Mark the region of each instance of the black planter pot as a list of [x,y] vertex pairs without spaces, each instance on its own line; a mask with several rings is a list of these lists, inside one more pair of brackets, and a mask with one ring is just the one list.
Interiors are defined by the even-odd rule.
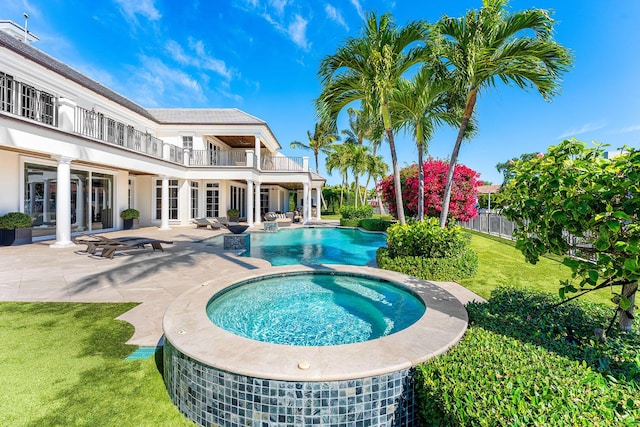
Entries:
[[123,229],[125,230],[138,229],[139,227],[139,219],[135,218],[137,219],[124,219],[123,222]]
[[32,228],[18,228],[16,229],[0,229],[0,246],[12,246],[23,245],[32,243]]

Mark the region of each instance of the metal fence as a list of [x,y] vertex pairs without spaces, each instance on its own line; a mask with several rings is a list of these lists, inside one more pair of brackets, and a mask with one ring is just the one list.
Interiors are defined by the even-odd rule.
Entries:
[[504,238],[513,239],[512,235],[516,224],[498,213],[484,210],[479,212],[478,217],[474,218],[469,221],[459,223],[462,227],[476,231],[499,236]]

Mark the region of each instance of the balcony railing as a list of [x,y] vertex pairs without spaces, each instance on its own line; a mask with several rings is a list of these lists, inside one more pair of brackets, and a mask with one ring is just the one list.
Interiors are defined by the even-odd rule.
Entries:
[[247,155],[245,150],[190,150],[190,159],[189,166],[240,166],[247,167]]
[[[143,133],[132,126],[118,121],[93,110],[88,110],[77,106],[76,111],[75,130],[78,134],[99,140],[110,144],[128,148],[141,153],[179,163],[183,163],[183,152],[182,148],[165,142],[147,133]],[[163,153],[166,145],[168,153]]]
[[0,72],[0,110],[12,114],[40,122],[48,125],[57,126],[57,98],[53,95],[49,93],[32,86],[13,79],[10,75]]
[[261,170],[266,171],[303,171],[303,157],[294,157],[276,156],[268,155],[261,157]]

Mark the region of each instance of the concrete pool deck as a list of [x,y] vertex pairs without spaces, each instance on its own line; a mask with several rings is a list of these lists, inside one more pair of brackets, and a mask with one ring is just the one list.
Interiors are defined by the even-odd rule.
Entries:
[[[238,256],[232,251],[224,251],[221,245],[209,245],[203,240],[229,232],[225,230],[216,231],[191,227],[173,227],[167,231],[153,227],[104,233],[107,237],[136,236],[172,241],[173,245],[164,245],[164,252],[153,252],[150,248],[116,255],[113,260],[87,255],[84,245],[65,248],[50,248],[51,241],[39,241],[29,245],[10,247],[0,247],[0,301],[41,302],[140,302],[138,306],[117,318],[129,322],[135,327],[135,331],[128,343],[141,346],[156,346],[162,336],[162,318],[169,304],[183,293],[201,286],[205,281],[236,274],[241,271],[269,274],[274,268],[264,260]],[[436,283],[455,296],[464,304],[472,300],[482,301],[480,297],[453,282]],[[322,221],[310,225],[337,225],[333,222]],[[261,225],[247,231],[263,230]]]

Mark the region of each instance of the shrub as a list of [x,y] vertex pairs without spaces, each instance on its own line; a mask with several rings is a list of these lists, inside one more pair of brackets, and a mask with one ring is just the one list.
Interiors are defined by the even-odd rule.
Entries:
[[230,209],[228,210],[227,211],[227,216],[230,218],[234,218],[239,217],[240,213],[239,210],[235,209]]
[[380,219],[372,218],[361,219],[359,226],[369,231],[386,231],[387,228],[393,224],[393,222]]
[[376,253],[376,259],[378,267],[384,269],[399,272],[426,280],[447,281],[458,280],[468,278],[473,276],[477,273],[478,259],[477,254],[468,248],[463,250],[456,255],[444,258],[431,258],[416,256],[401,256],[393,258],[389,256],[389,252],[387,248],[379,248]]
[[387,229],[387,248],[379,248],[376,254],[377,264],[379,268],[400,272],[427,280],[436,280],[440,281],[457,280],[474,276],[477,272],[478,260],[477,254],[469,248],[470,236],[457,226],[451,226],[444,228],[439,227],[437,218],[430,218],[422,222],[415,222],[404,225],[400,224],[394,224]]
[[340,224],[341,226],[350,227],[359,227],[362,220],[359,218],[340,218]]
[[32,226],[32,218],[27,214],[19,212],[10,212],[0,217],[0,229],[13,230],[19,228],[28,228]]
[[356,218],[360,219],[367,218],[373,218],[373,207],[369,205],[365,205],[355,208],[351,206],[343,206],[340,211],[341,217],[345,219],[349,219]]
[[[557,425],[570,426],[614,426],[633,425],[640,417],[640,401],[638,394],[640,341],[636,330],[628,335],[615,331],[604,344],[594,339],[593,320],[606,325],[612,313],[606,306],[578,301],[556,307],[550,307],[559,299],[550,295],[498,287],[488,303],[472,303],[467,306],[471,325],[461,342],[444,354],[418,366],[415,381],[422,425],[445,426],[499,426],[516,425],[539,426]],[[566,340],[567,332],[572,332],[573,341]]]
[[137,209],[129,208],[124,210],[120,213],[120,217],[125,220],[136,219],[140,218],[140,213]]
[[391,257],[406,256],[417,256],[431,258],[443,258],[458,255],[463,249],[468,247],[470,240],[470,235],[464,232],[462,228],[458,226],[451,225],[445,228],[439,227],[437,218],[429,218],[424,221],[408,223],[404,225],[398,223],[388,228],[387,246],[389,249]]

